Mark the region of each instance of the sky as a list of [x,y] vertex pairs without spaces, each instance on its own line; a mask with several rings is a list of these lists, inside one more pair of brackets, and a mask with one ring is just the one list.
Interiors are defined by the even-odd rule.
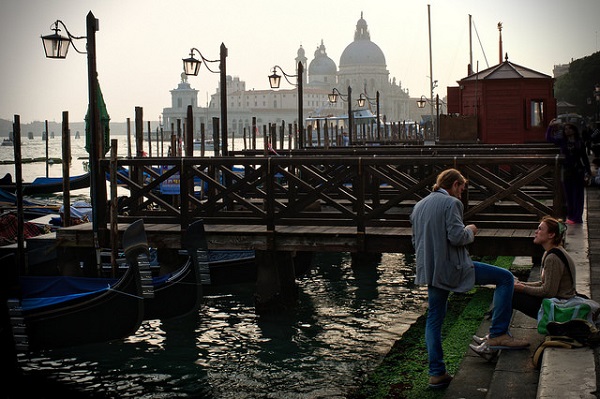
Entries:
[[[439,81],[435,93],[443,97],[447,88],[466,76],[472,48],[474,70],[481,70],[499,64],[499,38],[498,23],[502,22],[502,46],[511,62],[552,76],[553,67],[599,52],[600,0],[503,0],[495,2],[476,0],[305,0],[301,1],[241,0],[201,1],[197,0],[1,0],[0,10],[0,118],[14,121],[14,115],[19,115],[22,123],[47,120],[61,122],[63,111],[68,111],[70,122],[83,122],[88,102],[87,57],[70,49],[66,60],[45,59],[41,36],[51,34],[54,21],[61,20],[73,36],[86,36],[86,16],[91,11],[99,21],[96,43],[98,78],[112,122],[135,121],[135,107],[143,107],[144,121],[156,121],[164,108],[171,106],[170,90],[177,88],[182,70],[182,59],[188,57],[193,46],[208,60],[218,60],[221,42],[228,48],[227,74],[246,82],[246,89],[269,89],[268,78],[274,65],[279,65],[287,74],[295,74],[295,59],[298,48],[303,46],[309,63],[322,40],[328,55],[338,66],[342,52],[353,41],[356,24],[362,14],[368,25],[372,41],[383,50],[391,79],[396,78],[412,97],[429,96],[431,61],[434,80]],[[198,91],[199,105],[206,106],[208,96],[216,91],[220,74],[210,73],[203,65],[198,76],[190,76],[187,81]],[[86,39],[74,41],[79,51],[85,51]],[[469,14],[473,22],[469,41]],[[293,88],[282,81],[281,89]],[[212,63],[211,68],[218,72],[218,63]],[[429,25],[431,29],[431,59],[429,40]]]

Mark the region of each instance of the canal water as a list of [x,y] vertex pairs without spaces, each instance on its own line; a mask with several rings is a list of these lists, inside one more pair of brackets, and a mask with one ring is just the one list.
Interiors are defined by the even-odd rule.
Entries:
[[[411,255],[383,254],[375,259],[354,261],[349,253],[318,253],[307,274],[298,278],[299,299],[296,307],[280,313],[257,315],[254,306],[254,282],[205,287],[203,304],[197,313],[185,318],[168,321],[146,320],[134,336],[113,342],[55,350],[33,355],[20,355],[19,361],[23,369],[81,393],[114,398],[283,398],[287,399],[342,398],[359,385],[425,308],[426,291],[414,285],[414,259]],[[45,175],[45,163],[24,165],[24,180],[36,173]],[[15,166],[1,165],[0,174]],[[27,142],[23,144],[25,158],[26,147],[39,145]],[[61,165],[52,165],[60,174]],[[73,140],[73,145],[83,147]]]

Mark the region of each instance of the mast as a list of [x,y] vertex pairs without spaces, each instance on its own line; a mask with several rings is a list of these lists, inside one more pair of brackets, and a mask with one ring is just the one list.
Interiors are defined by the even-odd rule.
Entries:
[[503,61],[502,62],[503,56],[503,52],[502,33],[502,22],[498,22],[499,38],[499,63],[500,65]]
[[[429,39],[429,47],[430,69],[430,96],[431,94],[430,101],[430,113],[432,128],[432,134],[434,131],[433,127],[434,121],[433,117],[434,111],[434,104],[433,99],[434,85],[432,69],[432,54],[431,31],[430,8],[430,4],[427,5],[428,11],[428,17]],[[437,140],[436,136],[433,140]]]
[[472,17],[470,13],[469,15],[469,59],[468,72],[468,76],[472,75],[473,73],[473,60],[472,39]]

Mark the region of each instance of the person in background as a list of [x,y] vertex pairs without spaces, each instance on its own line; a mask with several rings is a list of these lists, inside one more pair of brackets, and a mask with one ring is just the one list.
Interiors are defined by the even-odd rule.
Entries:
[[494,300],[495,307],[489,332],[489,339],[480,347],[473,350],[481,356],[486,357],[488,352],[500,349],[521,349],[530,346],[528,342],[513,337],[508,331],[512,313],[512,301],[514,278],[511,272],[505,269],[484,263],[472,261],[465,245],[473,242],[478,229],[474,224],[465,225],[463,221],[464,206],[460,199],[465,188],[467,181],[457,169],[446,169],[439,174],[431,193],[416,204],[410,216],[412,227],[412,242],[415,249],[416,261],[416,273],[415,284],[427,285],[428,295],[428,310],[425,335],[429,364],[429,387],[434,389],[448,387],[453,377],[447,373],[443,356],[442,343],[442,326],[446,315],[448,298],[451,292],[467,292],[476,285],[495,285]]
[[595,158],[592,162],[594,166],[592,172],[592,174],[587,182],[589,186],[598,187],[600,187],[600,160],[599,158]]
[[586,183],[591,173],[590,165],[586,147],[575,124],[569,123],[561,124],[554,118],[550,123],[546,132],[546,140],[559,146],[561,153],[564,157],[561,179],[567,207],[567,224],[578,224],[583,223],[584,197]]

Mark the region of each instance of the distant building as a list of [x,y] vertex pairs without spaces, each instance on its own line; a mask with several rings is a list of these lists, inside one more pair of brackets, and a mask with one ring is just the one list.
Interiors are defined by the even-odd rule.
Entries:
[[554,65],[553,72],[554,79],[555,78],[557,78],[568,73],[569,71],[570,64],[571,63],[567,64]]
[[[328,101],[328,95],[335,88],[344,95],[348,93],[348,87],[352,88],[352,109],[358,109],[356,101],[362,93],[368,99],[366,107],[376,113],[376,92],[380,94],[380,114],[390,122],[399,122],[420,119],[424,111],[416,108],[416,98],[410,98],[408,90],[403,88],[396,78],[390,79],[384,54],[377,44],[371,41],[367,23],[361,16],[356,25],[354,39],[344,50],[341,55],[338,69],[334,61],[328,57],[323,40],[314,53],[314,57],[309,63],[302,46],[298,49],[294,65],[301,61],[304,67],[303,86],[303,118],[314,116],[339,116],[347,114],[348,105],[342,101],[332,104]],[[283,82],[280,90],[246,90],[245,82],[236,77],[227,76],[227,111],[229,136],[233,133],[238,137],[250,130],[253,116],[259,126],[271,123],[279,124],[298,124],[298,93],[296,88]],[[171,107],[163,109],[164,130],[177,129],[178,120],[182,129],[186,117],[188,105],[192,105],[195,132],[199,132],[201,124],[205,125],[206,132],[212,131],[212,118],[220,116],[220,89],[211,95],[206,107],[202,107],[197,100],[198,91],[191,87],[183,73],[177,89],[171,90]],[[291,75],[296,75],[297,71],[285,71]]]

